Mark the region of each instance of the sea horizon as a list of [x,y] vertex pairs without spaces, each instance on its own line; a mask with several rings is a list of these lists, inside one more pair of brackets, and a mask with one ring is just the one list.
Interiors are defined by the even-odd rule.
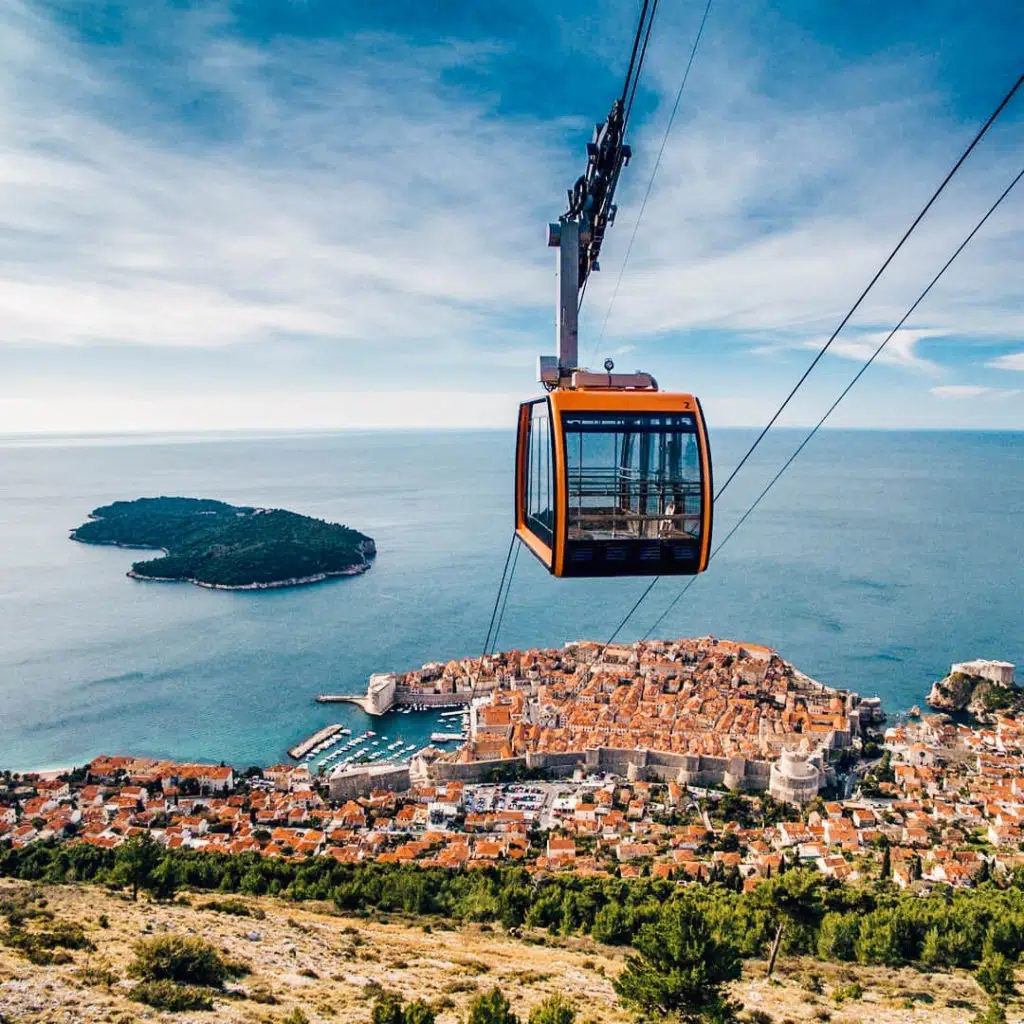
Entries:
[[[184,443],[200,443],[209,441],[252,440],[263,438],[375,434],[502,434],[514,429],[514,424],[465,426],[444,424],[435,426],[405,426],[355,425],[320,427],[272,428],[248,427],[224,429],[181,429],[120,431],[46,431],[0,432],[0,447],[13,446],[34,442],[95,442],[99,445],[121,440],[133,444],[166,440]],[[819,434],[963,434],[1024,436],[1024,429],[948,426],[892,427],[872,425],[825,426],[815,432]],[[809,432],[813,423],[775,425],[770,432],[774,435]],[[761,425],[717,425],[713,432],[760,432]]]
[[[47,436],[43,444],[0,442],[0,497],[6,520],[0,548],[0,766],[20,770],[70,766],[103,752],[247,764],[279,761],[287,747],[332,720],[362,731],[370,720],[357,709],[313,704],[318,692],[362,693],[369,674],[480,653],[511,531],[511,430],[341,430],[202,435],[103,436],[96,444]],[[711,635],[765,645],[825,685],[881,696],[890,716],[923,701],[929,686],[956,661],[986,656],[1020,663],[1024,650],[1018,598],[1024,578],[1019,555],[1024,509],[1024,478],[1016,431],[837,430],[822,432],[657,631],[663,637]],[[285,508],[353,526],[374,537],[380,554],[367,574],[309,586],[253,593],[208,591],[188,584],[147,584],[126,579],[132,552],[70,543],[67,532],[107,501],[170,494]],[[643,580],[556,581],[524,550],[519,562],[497,648],[551,647],[576,639],[606,640],[646,584]],[[792,449],[797,427],[773,430],[717,509],[715,538],[720,540]],[[720,427],[711,433],[717,480],[724,480],[754,431]],[[636,640],[664,610],[682,583],[661,581],[620,637]],[[383,732],[419,741],[432,730],[433,714],[383,719]]]

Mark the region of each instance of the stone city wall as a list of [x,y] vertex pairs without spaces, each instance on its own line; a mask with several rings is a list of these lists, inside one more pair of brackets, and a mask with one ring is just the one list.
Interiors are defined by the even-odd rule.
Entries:
[[451,781],[474,782],[489,781],[495,772],[501,775],[526,766],[526,757],[499,759],[466,763],[458,763],[435,761],[428,766],[428,776],[431,782],[446,782]]
[[477,782],[491,779],[495,771],[503,773],[522,767],[546,770],[556,777],[567,777],[579,766],[592,773],[604,772],[636,781],[643,780],[664,782],[675,781],[687,785],[707,788],[723,784],[731,789],[762,791],[768,789],[771,764],[766,761],[751,761],[740,757],[726,758],[622,748],[599,747],[578,751],[556,752],[530,752],[524,757],[455,764],[448,762],[434,762],[428,766],[429,779],[435,782],[450,781]]
[[410,773],[408,766],[395,766],[349,770],[337,773],[331,776],[328,783],[330,798],[335,801],[346,801],[369,795],[373,790],[380,789],[402,792],[411,788]]

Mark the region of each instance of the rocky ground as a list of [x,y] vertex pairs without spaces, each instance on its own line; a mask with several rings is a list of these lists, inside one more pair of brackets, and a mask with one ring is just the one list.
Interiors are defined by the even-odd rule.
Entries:
[[[130,1024],[143,1021],[209,1024],[214,1021],[281,1024],[298,1006],[313,1024],[370,1021],[374,984],[436,1003],[439,1024],[455,1024],[465,1018],[465,1007],[476,992],[499,984],[523,1021],[532,1006],[554,991],[569,996],[578,1007],[580,1024],[626,1023],[630,1016],[617,1005],[610,979],[621,969],[623,953],[585,939],[512,938],[483,926],[449,927],[395,918],[369,921],[338,916],[329,906],[260,899],[244,900],[255,916],[242,918],[204,908],[215,896],[191,894],[188,905],[139,903],[96,887],[48,886],[36,889],[58,921],[81,923],[96,950],[72,952],[70,964],[36,967],[16,950],[0,945],[0,1023],[5,1024]],[[832,1021],[836,1024],[941,1024],[970,1021],[984,1001],[976,984],[967,975],[925,975],[912,970],[870,969],[783,959],[772,982],[765,980],[763,964],[749,964],[733,995],[744,1003],[744,1016],[768,1024]],[[126,972],[138,939],[166,932],[203,936],[232,960],[246,963],[250,972],[219,995],[213,1012],[160,1013],[126,997],[132,983]],[[26,883],[0,882],[0,900],[24,897],[31,889]],[[857,981],[864,993],[837,1003],[836,994]]]

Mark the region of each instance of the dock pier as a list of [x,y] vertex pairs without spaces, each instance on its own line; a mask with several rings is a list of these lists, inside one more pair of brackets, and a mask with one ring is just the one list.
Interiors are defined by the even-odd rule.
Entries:
[[337,703],[347,703],[354,704],[359,707],[367,714],[379,714],[372,707],[368,698],[363,696],[325,694],[320,694],[315,698],[315,702],[320,704]]
[[288,755],[295,760],[301,760],[306,754],[320,743],[339,732],[344,727],[339,723],[335,723],[321,729],[304,741],[294,746],[288,750]]

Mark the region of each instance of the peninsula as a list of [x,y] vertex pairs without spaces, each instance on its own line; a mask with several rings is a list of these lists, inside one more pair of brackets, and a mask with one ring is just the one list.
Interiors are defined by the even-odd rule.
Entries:
[[373,539],[349,527],[282,510],[232,505],[217,500],[175,497],[158,497],[116,502],[93,510],[85,524],[71,531],[70,538],[84,543],[164,551],[161,557],[135,562],[127,575],[140,580],[181,581],[215,589],[264,589],[315,583],[334,577],[366,572],[376,551]]

